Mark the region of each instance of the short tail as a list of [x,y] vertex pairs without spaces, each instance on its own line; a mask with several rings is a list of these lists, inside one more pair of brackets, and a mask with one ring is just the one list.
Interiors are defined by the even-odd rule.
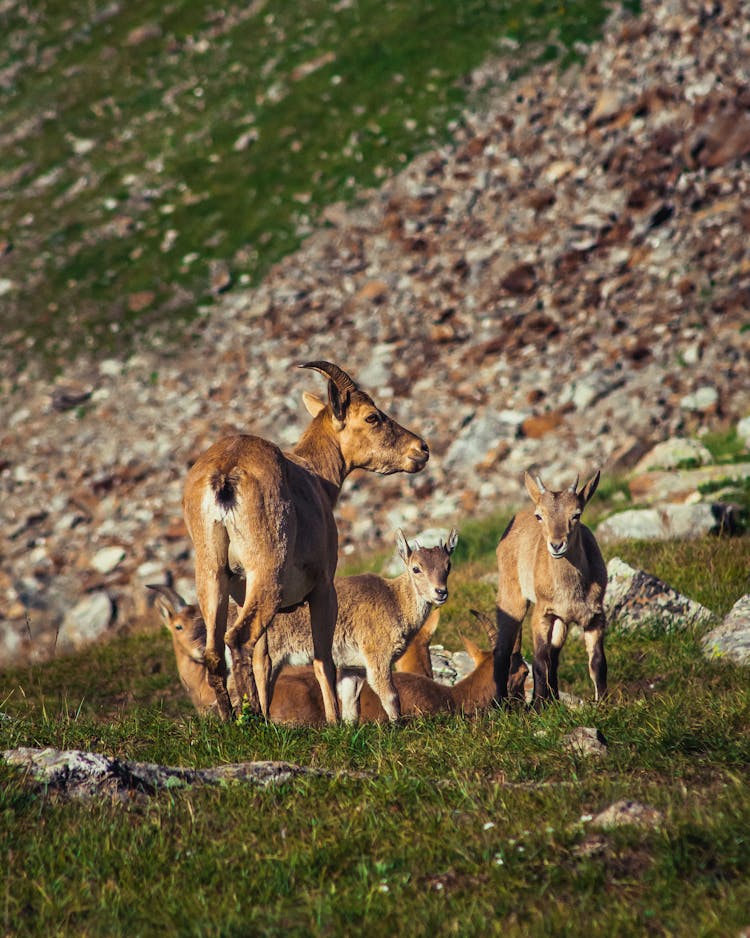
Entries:
[[234,470],[223,472],[217,470],[211,477],[211,487],[218,505],[224,512],[228,512],[234,509],[237,503],[237,489],[239,481],[239,474]]

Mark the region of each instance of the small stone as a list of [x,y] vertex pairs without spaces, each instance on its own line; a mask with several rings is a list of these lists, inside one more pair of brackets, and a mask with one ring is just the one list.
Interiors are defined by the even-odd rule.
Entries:
[[680,405],[683,410],[688,410],[703,413],[714,412],[717,407],[719,399],[718,391],[713,386],[703,386],[696,389],[695,392],[685,395],[680,401]]
[[114,609],[112,601],[106,591],[97,591],[86,596],[65,615],[59,634],[58,643],[62,649],[79,649],[98,639],[107,631],[112,619]]
[[618,114],[622,107],[622,102],[620,93],[609,89],[604,89],[600,94],[595,103],[589,116],[589,120],[591,124],[606,122]]
[[156,23],[149,23],[133,28],[125,39],[126,46],[137,46],[148,41],[160,38],[162,34],[161,27]]
[[740,665],[750,665],[750,594],[746,594],[738,600],[721,623],[704,637],[702,642],[706,655],[711,658],[727,658]]
[[126,552],[124,548],[119,546],[111,546],[100,549],[93,558],[91,564],[94,569],[102,574],[108,574],[115,570],[117,567],[126,556]]
[[380,303],[386,298],[388,291],[388,284],[381,280],[370,280],[356,293],[356,299],[365,300],[375,303]]
[[602,733],[594,727],[578,727],[569,734],[562,741],[563,748],[572,752],[577,755],[592,756],[599,757],[605,755],[607,751],[606,741]]
[[590,824],[602,828],[612,828],[627,825],[649,828],[658,827],[663,823],[664,818],[661,812],[649,806],[630,800],[621,800],[614,803],[593,818]]
[[155,300],[155,292],[147,290],[137,292],[129,295],[127,301],[127,305],[130,312],[136,313],[148,308]]
[[655,508],[629,509],[612,515],[600,523],[596,532],[598,539],[603,542],[625,539],[654,540],[689,539],[702,537],[708,534],[721,533],[733,525],[730,508],[717,504],[700,503],[696,504],[665,504]]
[[698,440],[679,438],[671,438],[656,445],[638,462],[633,471],[635,473],[640,473],[656,469],[674,469],[687,464],[691,466],[701,466],[713,463],[713,457],[710,451]]

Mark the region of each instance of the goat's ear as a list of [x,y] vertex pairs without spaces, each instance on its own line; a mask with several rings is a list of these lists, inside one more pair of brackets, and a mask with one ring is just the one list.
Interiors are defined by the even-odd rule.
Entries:
[[597,470],[593,477],[588,481],[580,491],[579,496],[582,500],[582,504],[585,505],[591,498],[597,489],[600,478],[600,470]]
[[396,542],[399,555],[405,564],[407,563],[411,554],[411,550],[402,530],[398,529],[396,533]]
[[460,633],[459,633],[462,641],[467,652],[472,659],[476,667],[481,662],[482,659],[487,657],[487,653],[483,652],[472,640]]
[[310,392],[305,391],[302,396],[304,405],[309,415],[314,418],[325,408],[325,402],[321,400],[318,396]]
[[328,387],[329,401],[334,418],[339,424],[343,424],[346,419],[350,401],[350,392],[347,390],[342,393],[333,381],[329,381]]
[[157,596],[154,605],[161,617],[166,627],[168,627],[172,620],[175,610],[169,602],[164,596]]
[[185,603],[181,596],[170,586],[162,584],[147,584],[147,588],[154,591],[156,595],[154,602],[155,606],[164,620],[165,624],[169,624],[173,616],[181,609],[185,607]]
[[456,529],[452,528],[449,534],[447,542],[445,548],[448,554],[452,554],[456,547],[458,539],[458,534]]
[[533,477],[527,472],[524,473],[524,481],[526,489],[530,497],[535,504],[539,501],[542,491]]

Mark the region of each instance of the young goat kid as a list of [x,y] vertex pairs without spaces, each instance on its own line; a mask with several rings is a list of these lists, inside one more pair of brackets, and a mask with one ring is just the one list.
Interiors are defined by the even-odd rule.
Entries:
[[522,697],[523,682],[517,678],[524,666],[521,651],[522,622],[530,603],[534,604],[531,621],[533,648],[533,703],[536,708],[550,698],[558,699],[558,661],[571,623],[575,622],[582,628],[589,661],[589,673],[594,684],[596,700],[600,700],[607,692],[607,666],[604,651],[605,620],[603,602],[607,579],[606,566],[593,534],[580,520],[583,509],[595,492],[600,476],[599,471],[577,492],[578,479],[568,488],[559,492],[549,491],[538,476],[535,480],[526,472],[525,485],[535,507],[519,512],[510,522],[497,547],[498,573],[499,579],[496,606],[497,636],[495,651],[495,678],[498,702],[506,700],[510,689],[511,697]]
[[[459,713],[469,716],[489,708],[495,698],[494,657],[493,651],[485,651],[463,635],[462,640],[475,665],[474,670],[454,685],[447,685],[433,680],[432,675],[420,670],[393,674],[399,695],[403,715],[412,717],[448,713]],[[362,682],[357,690],[360,694],[360,722],[385,722],[386,716],[377,696],[367,683]],[[484,626],[493,645],[495,640],[495,631],[487,616],[471,611]],[[516,674],[522,685],[528,671],[524,663]]]
[[[209,681],[209,673],[204,660],[206,641],[206,628],[198,606],[187,602],[172,588],[166,585],[148,585],[158,594],[155,604],[171,637],[180,681],[199,714],[219,713],[216,696]],[[272,721],[303,724],[323,723],[325,715],[322,695],[312,668],[308,666],[285,666],[277,678],[270,703],[269,714]],[[432,672],[429,654],[429,643],[439,622],[439,610],[435,609],[408,645],[405,654],[394,663],[397,671],[412,672],[432,678]],[[229,661],[227,686],[232,705],[238,708],[241,703],[237,697]],[[375,702],[370,707],[377,707],[378,719],[386,720],[387,716],[375,694],[368,688],[369,695]]]
[[[422,469],[430,456],[426,442],[383,413],[341,368],[324,360],[301,364],[328,377],[328,403],[308,393],[303,399],[313,421],[290,453],[283,453],[277,446],[254,435],[233,435],[220,440],[199,457],[188,473],[183,496],[184,519],[195,549],[196,591],[206,626],[205,660],[222,719],[229,719],[233,711],[226,686],[225,641],[230,650],[238,693],[267,716],[271,663],[261,644],[261,666],[251,668],[254,649],[278,612],[308,603],[314,655],[314,668],[324,697],[327,721],[337,721],[339,714],[331,649],[337,614],[337,599],[333,581],[338,557],[338,534],[333,512],[344,479],[356,467],[384,474],[402,471],[413,473]],[[226,628],[230,593],[240,607],[234,622]]]
[[[397,532],[396,541],[399,554],[407,569],[397,578],[386,578],[373,574],[366,574],[337,578],[338,613],[333,640],[333,658],[337,669],[365,668],[368,682],[379,698],[390,720],[397,720],[400,715],[399,697],[393,682],[392,669],[394,661],[402,655],[413,636],[421,629],[434,606],[442,606],[448,598],[448,578],[451,567],[451,556],[459,539],[454,528],[445,543],[427,549],[416,542],[413,551],[401,530]],[[295,664],[312,661],[310,618],[307,609],[300,608],[291,612],[278,614],[265,638],[271,662],[271,689],[282,665],[291,659]],[[340,682],[344,718],[350,722],[357,720],[356,698],[346,691],[350,684]]]

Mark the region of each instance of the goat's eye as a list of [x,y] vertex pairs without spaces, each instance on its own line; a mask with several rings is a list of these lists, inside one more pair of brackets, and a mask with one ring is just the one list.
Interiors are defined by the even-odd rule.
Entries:
[[413,566],[412,568],[412,572],[416,574],[417,574],[421,573],[421,568],[417,566]]
[[373,412],[368,415],[365,419],[367,423],[373,426],[379,425],[381,421],[380,414]]
[[176,624],[175,626],[175,630],[177,631],[181,631],[183,630],[183,626],[179,624]]
[[541,514],[537,513],[535,514],[536,520],[540,522],[542,521],[542,517]]

